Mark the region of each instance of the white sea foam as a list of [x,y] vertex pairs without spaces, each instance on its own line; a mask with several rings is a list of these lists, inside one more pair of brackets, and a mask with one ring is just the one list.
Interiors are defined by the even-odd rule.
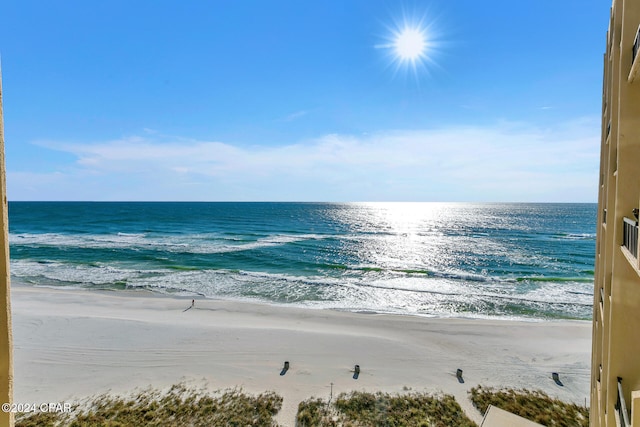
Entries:
[[356,311],[368,311],[441,316],[453,313],[471,316],[485,312],[499,313],[502,309],[506,315],[510,315],[507,306],[516,304],[538,310],[543,313],[561,304],[563,311],[575,312],[577,317],[584,316],[584,310],[579,306],[589,306],[593,297],[587,293],[566,292],[568,288],[573,289],[582,286],[586,292],[589,286],[584,283],[569,287],[564,283],[538,283],[536,288],[518,293],[515,289],[517,283],[494,283],[489,286],[485,283],[440,277],[418,276],[386,276],[382,273],[376,278],[361,276],[346,277],[298,276],[276,273],[218,270],[177,271],[169,269],[144,270],[96,264],[75,266],[57,262],[47,263],[20,260],[12,262],[12,274],[21,279],[34,279],[38,284],[83,287],[110,287],[120,283],[129,288],[144,288],[158,292],[185,295],[200,295],[213,298],[252,300],[263,302]]
[[319,240],[326,237],[316,234],[290,235],[274,235],[247,242],[243,239],[237,238],[220,237],[219,235],[190,235],[177,237],[171,236],[150,236],[146,234],[130,233],[120,233],[105,235],[88,234],[80,235],[48,234],[10,234],[9,239],[11,245],[62,248],[99,249],[107,249],[154,250],[181,253],[210,254],[253,250],[266,247],[277,246],[308,240]]
[[560,238],[570,240],[595,240],[597,234],[593,233],[577,233],[575,234],[571,233],[569,234],[559,236]]

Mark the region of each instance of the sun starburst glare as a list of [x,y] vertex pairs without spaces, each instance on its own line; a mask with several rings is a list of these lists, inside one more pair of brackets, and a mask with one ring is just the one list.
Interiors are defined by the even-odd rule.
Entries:
[[402,69],[413,72],[414,77],[418,78],[420,74],[428,74],[429,68],[437,65],[434,59],[438,51],[439,43],[436,37],[437,33],[434,20],[427,21],[424,14],[422,18],[408,17],[405,13],[402,19],[394,22],[392,26],[387,26],[388,34],[384,37],[385,43],[375,45],[374,48],[386,50],[391,64],[395,66],[396,73]]
[[404,60],[414,61],[425,54],[426,46],[425,36],[422,31],[416,28],[404,28],[401,33],[397,35],[394,43],[397,56],[401,59]]

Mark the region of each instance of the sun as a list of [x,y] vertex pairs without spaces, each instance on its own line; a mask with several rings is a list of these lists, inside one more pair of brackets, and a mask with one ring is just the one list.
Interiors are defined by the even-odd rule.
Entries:
[[405,28],[395,36],[394,45],[395,53],[398,58],[403,61],[415,61],[425,55],[427,44],[424,31],[418,28]]
[[438,66],[435,59],[442,45],[441,35],[435,20],[427,18],[431,15],[404,12],[401,18],[393,20],[393,24],[385,25],[388,32],[383,38],[386,42],[374,45],[375,49],[383,49],[388,56],[389,64],[395,66],[395,75],[400,71],[412,73],[415,78],[420,80],[421,76],[428,75],[431,67]]

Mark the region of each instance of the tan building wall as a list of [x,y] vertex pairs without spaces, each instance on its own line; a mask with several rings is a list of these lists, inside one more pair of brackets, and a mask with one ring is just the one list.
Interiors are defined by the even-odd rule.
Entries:
[[[1,229],[0,256],[0,403],[13,403],[13,366],[12,333],[10,299],[9,256],[8,233],[8,209],[6,191],[6,177],[2,97],[2,78],[0,69],[0,225]],[[13,426],[13,415],[0,410],[0,426]]]
[[[640,417],[640,400],[632,399],[633,392],[640,389],[640,270],[638,261],[637,222],[633,211],[640,206],[640,71],[640,51],[634,60],[634,48],[640,22],[640,0],[613,0],[604,61],[601,156],[594,298],[590,425],[594,427],[624,425],[625,417],[631,420],[632,406],[638,405],[633,414],[636,418]],[[626,402],[626,412],[619,408],[619,395]],[[625,245],[625,233],[630,239]],[[640,427],[640,420],[632,425]]]

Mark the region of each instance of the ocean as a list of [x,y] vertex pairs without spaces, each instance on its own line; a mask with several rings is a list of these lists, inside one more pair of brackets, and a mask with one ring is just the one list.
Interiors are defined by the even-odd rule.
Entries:
[[141,290],[188,297],[246,301],[321,309],[443,317],[526,319],[530,320],[591,319],[592,309],[597,204],[364,203],[128,202],[9,202],[11,273],[13,283],[69,289],[104,290]]

